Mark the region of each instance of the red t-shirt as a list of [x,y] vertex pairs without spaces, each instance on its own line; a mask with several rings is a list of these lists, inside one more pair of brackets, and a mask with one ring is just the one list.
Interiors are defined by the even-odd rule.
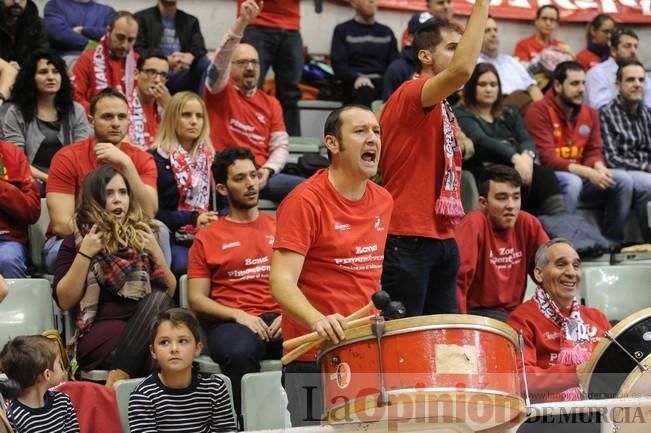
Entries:
[[0,141],[0,237],[6,237],[24,244],[28,242],[28,225],[36,222],[40,215],[40,194],[36,183],[32,175],[29,163],[21,148],[8,142]]
[[537,40],[535,34],[527,38],[520,40],[517,44],[515,48],[514,57],[517,57],[519,61],[523,62],[527,62],[531,61],[533,57],[549,46],[559,46],[562,42],[558,40],[552,38],[552,39],[549,45],[546,45],[541,42]]
[[[368,304],[373,293],[379,290],[386,238],[393,204],[390,194],[381,187],[369,181],[364,196],[356,201],[349,200],[338,193],[328,179],[328,169],[323,169],[297,187],[284,199],[278,210],[278,223],[274,248],[291,250],[305,257],[303,267],[298,282],[298,286],[312,305],[324,315],[339,313],[346,316]],[[287,315],[283,315],[283,338],[287,340],[311,332]],[[299,357],[300,361],[314,361],[316,349]]]
[[586,72],[594,66],[598,64],[602,61],[600,56],[589,50],[585,48],[576,55],[576,61],[580,63],[584,67]]
[[239,92],[230,80],[220,93],[213,94],[206,89],[204,93],[204,98],[207,106],[209,119],[211,126],[211,139],[216,151],[222,151],[229,147],[245,147],[251,150],[258,166],[262,166],[267,160],[269,155],[269,143],[272,132],[286,132],[281,105],[277,99],[258,90],[251,96],[247,96]]
[[[96,160],[94,149],[95,139],[91,137],[62,148],[54,156],[49,170],[46,188],[47,193],[52,192],[70,194],[77,198],[84,178],[88,172],[103,165]],[[130,144],[122,142],[119,149],[130,157],[143,183],[152,187],[157,188],[157,170],[152,155]]]
[[189,252],[187,278],[209,278],[211,282],[210,298],[228,307],[239,309],[256,316],[269,312],[280,312],[278,305],[271,296],[269,285],[269,277],[272,248],[276,226],[275,217],[261,212],[256,220],[248,223],[238,223],[222,218],[199,231]]
[[[550,401],[559,401],[561,392],[580,385],[576,373],[576,365],[564,365],[555,363],[560,351],[560,327],[542,314],[535,299],[531,299],[515,309],[509,316],[507,322],[517,332],[522,332],[524,343],[525,366],[529,391],[533,402]],[[598,341],[611,326],[605,315],[600,310],[580,305],[580,314],[590,336],[589,351],[592,352]],[[569,315],[568,310],[562,314]]]
[[[300,0],[273,0],[265,2],[262,10],[256,18],[250,22],[250,25],[289,30],[300,30]],[[237,7],[238,15],[243,0],[238,0]]]
[[534,257],[538,247],[549,240],[540,223],[534,216],[524,211],[520,212],[513,229],[502,231],[494,230],[485,210],[476,210],[467,214],[456,230],[456,241],[459,249],[461,265],[457,277],[457,294],[460,313],[465,314],[468,309],[487,308],[510,312],[521,303],[526,289],[527,271],[533,269]]
[[[429,109],[423,108],[421,104],[421,91],[428,77],[423,77],[404,83],[394,92],[385,105],[380,121],[382,130],[382,148],[380,160],[380,170],[384,187],[390,192],[396,202],[388,232],[393,235],[419,236],[438,239],[454,238],[454,229],[447,224],[443,224],[435,214],[435,204],[441,190],[445,166],[442,147],[445,142],[443,127],[443,103],[439,103]],[[454,118],[450,111],[450,119]]]

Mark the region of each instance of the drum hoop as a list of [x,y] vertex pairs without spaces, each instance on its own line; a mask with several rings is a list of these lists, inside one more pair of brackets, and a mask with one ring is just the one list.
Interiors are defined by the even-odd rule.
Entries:
[[[643,372],[637,367],[635,367],[622,383],[618,392],[617,396],[620,397],[624,394],[629,394],[632,387],[643,374],[651,374],[651,372]],[[651,355],[649,355],[639,362],[641,364],[647,367],[651,368]]]
[[[391,390],[387,392],[389,396],[396,396],[408,393],[416,394],[435,395],[443,393],[458,394],[465,393],[474,396],[480,395],[501,397],[518,402],[521,406],[519,411],[523,413],[526,411],[526,405],[524,399],[519,396],[501,391],[491,390],[487,391],[474,388],[466,388],[462,389],[450,387],[442,388],[407,388],[396,390]],[[336,412],[343,410],[352,405],[359,402],[363,402],[367,400],[376,399],[379,394],[374,394],[347,401],[346,403],[330,408],[326,413],[326,419],[330,419],[330,415],[336,415]]]
[[[593,373],[599,360],[612,343],[607,337],[602,336],[592,352],[590,357],[586,364],[586,375],[584,381],[581,385],[585,390],[589,390]],[[636,324],[642,319],[651,316],[651,307],[649,307],[632,314],[625,318],[610,329],[609,333],[616,339],[622,333]]]
[[[426,330],[449,329],[462,329],[486,331],[503,337],[509,340],[517,350],[518,345],[517,334],[511,329],[504,328],[498,329],[487,325],[449,324],[442,323],[434,325],[425,325],[409,328],[402,328],[392,331],[385,332],[382,338]],[[333,350],[341,348],[354,343],[370,340],[374,340],[377,338],[370,333],[370,325],[351,329],[346,332],[348,338],[348,331],[352,331],[368,329],[369,335],[354,337],[343,341],[335,345],[329,344],[322,346],[323,348],[319,353],[317,357],[317,363],[319,363],[321,358]]]

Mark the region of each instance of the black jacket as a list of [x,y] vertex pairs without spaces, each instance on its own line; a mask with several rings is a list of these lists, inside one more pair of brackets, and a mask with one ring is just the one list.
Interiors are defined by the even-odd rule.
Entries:
[[42,21],[38,14],[38,9],[36,5],[32,0],[28,0],[25,8],[22,14],[18,17],[15,29],[15,38],[12,38],[3,9],[0,5],[0,57],[6,61],[15,61],[20,64],[29,54],[37,49],[48,47],[48,41],[44,30]]
[[[199,23],[197,18],[177,9],[175,18],[176,30],[176,35],[179,40],[182,52],[190,52],[194,57],[195,62],[200,58],[207,54],[203,37],[200,30]],[[137,40],[135,44],[135,49],[140,53],[148,49],[159,49],[163,31],[161,15],[157,5],[150,8],[140,11],[135,14],[139,24],[139,28]]]

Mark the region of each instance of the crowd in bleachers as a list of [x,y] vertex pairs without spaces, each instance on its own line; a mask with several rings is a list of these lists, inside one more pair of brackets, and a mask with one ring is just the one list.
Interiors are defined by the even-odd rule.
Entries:
[[[377,20],[377,0],[350,0],[354,17],[333,29],[330,60],[345,107],[332,113],[325,125],[324,142],[331,168],[312,177],[288,161],[292,137],[300,136],[299,85],[305,56],[299,26],[299,2],[238,0],[237,16],[209,58],[197,17],[178,9],[175,0],[165,0],[134,14],[89,0],[48,0],[41,19],[33,0],[3,0],[0,11],[0,303],[8,291],[3,278],[15,280],[37,276],[49,277],[53,301],[67,316],[65,343],[70,349],[72,374],[100,370],[108,387],[130,378],[146,378],[130,397],[129,427],[136,433],[158,424],[161,431],[179,431],[186,418],[224,432],[238,428],[231,414],[243,415],[243,377],[259,370],[264,359],[280,359],[282,336],[296,336],[308,325],[336,340],[339,318],[330,320],[333,311],[294,317],[300,303],[320,299],[311,283],[341,284],[315,265],[329,246],[360,235],[378,258],[382,287],[403,303],[409,316],[461,312],[504,320],[523,303],[528,276],[548,264],[535,251],[559,233],[590,233],[592,251],[614,253],[627,242],[624,229],[631,213],[638,223],[641,243],[651,241],[648,204],[651,200],[651,79],[637,58],[641,43],[636,33],[601,13],[586,25],[586,47],[577,54],[553,35],[560,23],[560,10],[550,3],[536,10],[533,35],[518,42],[513,56],[500,52],[499,22],[483,14],[489,7],[478,1],[466,27],[455,21],[450,0],[428,0],[428,10],[413,15],[400,38]],[[47,390],[61,381],[64,360],[47,338],[15,337],[0,354],[0,371],[17,380],[23,390],[9,407],[9,421],[16,432],[38,431],[47,420],[34,416],[34,407],[65,414],[50,431],[79,431],[66,394]],[[191,362],[205,351],[231,383],[232,404],[223,378],[197,374]],[[346,218],[356,213],[373,221],[373,237],[340,220],[335,220],[331,234],[319,218]],[[461,201],[462,171],[479,196],[466,216]],[[269,286],[275,271],[277,281],[310,287],[308,298]],[[576,215],[581,206],[600,211],[598,228]],[[275,216],[259,211],[259,198],[279,206],[278,232]],[[308,347],[292,371],[313,372]],[[274,69],[275,97],[261,90],[269,67]],[[49,225],[44,239],[28,229],[37,223]],[[154,410],[171,403],[178,409],[167,418]],[[541,270],[537,297],[548,300]],[[379,167],[379,189],[365,189]],[[199,413],[186,405],[188,396],[201,402]],[[358,161],[349,156],[359,146]],[[359,209],[355,201],[372,201]],[[43,254],[39,264],[28,258]],[[598,315],[600,329],[609,325]]]

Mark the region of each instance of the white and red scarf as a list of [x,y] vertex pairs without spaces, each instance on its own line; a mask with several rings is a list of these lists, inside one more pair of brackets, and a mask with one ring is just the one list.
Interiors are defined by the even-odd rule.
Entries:
[[135,51],[131,50],[127,55],[125,64],[124,77],[118,76],[111,66],[111,62],[108,61],[110,55],[105,35],[94,49],[93,57],[94,86],[96,93],[108,87],[112,87],[117,89],[125,95],[132,94],[135,84],[136,68],[137,60]]
[[454,115],[450,106],[446,100],[441,101],[441,111],[443,123],[443,133],[444,137],[443,150],[443,155],[445,159],[445,165],[441,190],[435,204],[435,213],[438,217],[443,218],[445,223],[452,226],[456,225],[460,221],[464,214],[463,208],[460,196],[461,182],[461,174],[462,154],[458,139],[458,133]]
[[175,178],[179,194],[178,210],[193,211],[203,212],[208,210],[210,194],[210,171],[214,156],[206,144],[201,144],[197,150],[194,157],[180,145],[177,146],[176,150],[169,155],[171,168]]
[[[156,135],[148,134],[147,126],[148,118],[144,110],[138,94],[138,88],[136,85],[128,99],[129,118],[130,122],[128,135],[132,144],[145,150],[149,149],[153,143]],[[152,119],[155,123],[155,128],[156,130],[162,114],[162,108],[155,103],[155,116],[158,116],[157,119]]]
[[[576,299],[573,299],[569,316],[563,315],[555,302],[548,293],[539,286],[536,290],[534,297],[540,311],[547,319],[551,321],[560,328],[560,349],[557,360],[562,365],[577,365],[585,363],[589,358],[591,353],[590,344],[591,340],[589,330],[582,320],[580,312],[580,307]],[[573,400],[579,400],[583,397],[581,391],[577,386],[563,391],[561,395],[564,401]]]

